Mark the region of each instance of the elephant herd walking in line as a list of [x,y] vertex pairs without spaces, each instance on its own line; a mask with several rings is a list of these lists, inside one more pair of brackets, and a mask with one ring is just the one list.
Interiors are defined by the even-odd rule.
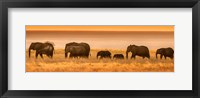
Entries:
[[[85,43],[81,42],[83,43],[70,42],[65,45],[65,58],[67,58],[69,52],[69,58],[89,58],[89,56],[91,56],[90,52],[90,48],[89,44]],[[34,42],[33,44],[32,42],[29,48],[29,59],[31,55],[31,50],[35,50],[36,52],[35,56],[38,57],[39,54],[43,59],[43,54],[46,54],[49,58],[53,58],[54,51],[54,44],[50,42],[40,43],[42,42]],[[133,58],[135,59],[137,55],[138,56],[142,57],[143,59],[146,58],[150,59],[150,54],[149,50],[146,46],[142,46],[130,45],[127,47],[126,54],[126,59],[128,59],[128,53],[131,52],[132,54],[131,59]],[[172,48],[168,47],[169,48],[163,48],[157,49],[156,54],[156,59],[158,54],[160,55],[160,59],[162,59],[164,55],[165,60],[168,57],[172,59],[173,59],[174,55],[174,50]],[[106,50],[99,51],[96,56],[97,59],[108,58],[112,59],[111,54],[111,52]],[[122,54],[114,54],[113,59],[124,59],[124,55]]]

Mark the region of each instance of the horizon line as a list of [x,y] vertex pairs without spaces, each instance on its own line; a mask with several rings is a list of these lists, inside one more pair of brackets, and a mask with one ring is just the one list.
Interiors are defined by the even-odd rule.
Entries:
[[28,25],[30,26],[26,26],[26,31],[174,31],[174,26],[83,26],[85,25],[81,26],[32,26]]

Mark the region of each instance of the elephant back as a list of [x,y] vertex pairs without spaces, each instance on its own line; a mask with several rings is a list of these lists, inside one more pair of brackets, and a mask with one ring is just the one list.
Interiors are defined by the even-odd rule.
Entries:
[[149,49],[145,46],[141,46],[132,45],[128,47],[131,47],[130,50],[131,48],[131,51],[136,53],[137,54],[145,54],[149,53]]
[[48,55],[50,55],[51,53],[51,56],[54,50],[54,48],[53,44],[49,43],[43,43],[43,47],[37,51],[40,53],[44,53]]
[[55,50],[54,49],[54,44],[49,42],[43,43],[45,44],[44,47],[45,45],[44,49],[51,51]]
[[141,53],[148,54],[149,53],[149,49],[145,46],[140,46],[136,49],[138,51],[136,52],[143,54]]
[[174,54],[174,50],[171,48],[167,48],[165,49],[166,55],[173,55]]
[[128,52],[131,52],[132,53],[132,57],[133,57],[137,56],[135,55],[140,56],[144,58],[145,57],[150,58],[150,56],[149,49],[145,46],[129,45],[127,48],[126,54],[126,58],[128,58]]
[[36,43],[31,43],[30,47],[29,48],[29,49],[38,50],[42,48],[43,46],[44,48],[44,44],[40,42],[34,42]]
[[55,48],[51,45],[47,45],[42,49],[44,50],[53,51],[54,49]]
[[[70,46],[78,46],[78,43],[75,42],[70,42],[70,43],[68,43],[65,45],[65,53],[70,48]],[[72,47],[71,48],[72,48]]]

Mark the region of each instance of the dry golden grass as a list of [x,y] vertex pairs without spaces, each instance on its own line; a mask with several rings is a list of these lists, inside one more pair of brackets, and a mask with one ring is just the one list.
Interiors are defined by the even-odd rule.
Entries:
[[[150,51],[150,56],[151,56],[150,60],[146,58],[144,59],[143,59],[140,57],[136,57],[136,59],[130,59],[130,55],[132,54],[129,54],[129,59],[120,60],[106,59],[97,60],[96,57],[96,55],[99,50],[95,49],[92,49],[91,52],[91,57],[88,59],[81,58],[77,59],[73,58],[74,59],[68,59],[70,58],[65,59],[64,54],[64,49],[56,49],[55,52],[53,59],[51,59],[46,56],[45,55],[43,60],[39,56],[37,60],[35,57],[35,52],[32,51],[31,54],[31,58],[28,57],[28,51],[26,51],[26,72],[174,72],[174,60],[168,59],[170,58],[160,60],[155,58],[155,51],[153,50]],[[125,51],[123,50],[108,50],[112,52],[112,56],[116,53],[121,53],[125,55]]]

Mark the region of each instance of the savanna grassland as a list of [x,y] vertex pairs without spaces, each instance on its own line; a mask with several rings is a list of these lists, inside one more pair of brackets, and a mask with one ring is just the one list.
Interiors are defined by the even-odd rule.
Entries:
[[[26,72],[174,72],[174,60],[169,59],[168,57],[165,61],[165,59],[156,59],[155,55],[155,51],[153,50],[150,51],[150,56],[151,56],[150,60],[146,58],[144,60],[140,57],[136,57],[136,59],[130,59],[131,52],[130,54],[129,52],[129,59],[120,60],[108,59],[102,59],[100,60],[96,59],[96,55],[99,50],[97,49],[92,49],[91,51],[91,55],[89,59],[79,58],[70,58],[72,59],[66,58],[65,60],[64,53],[64,49],[56,49],[54,54],[53,59],[49,58],[48,57],[44,55],[44,59],[42,59],[39,55],[37,60],[35,57],[35,53],[33,50],[31,53],[31,58],[28,57],[28,51],[26,51]],[[125,57],[125,50],[108,50],[112,53],[112,57],[115,53],[122,53]]]

